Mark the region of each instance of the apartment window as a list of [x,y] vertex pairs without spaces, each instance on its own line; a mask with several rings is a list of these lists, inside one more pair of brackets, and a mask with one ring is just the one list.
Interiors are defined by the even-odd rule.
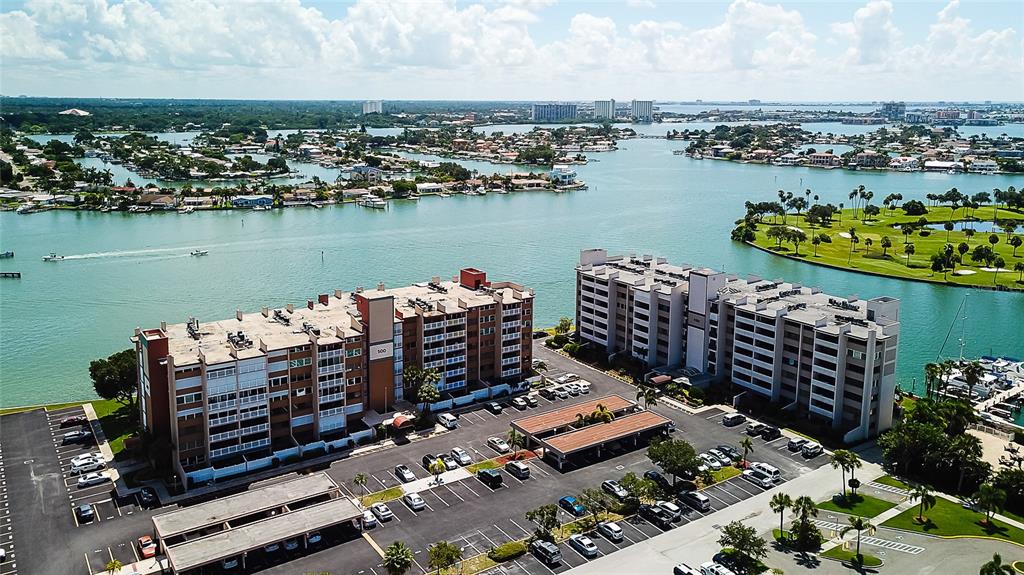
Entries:
[[347,349],[345,352],[346,357],[354,357],[361,356],[362,352],[362,348],[356,348],[352,349]]
[[181,395],[176,397],[176,405],[183,405],[189,403],[193,403],[202,401],[202,393],[191,393],[189,394]]
[[306,351],[309,351],[309,347],[310,346],[307,345],[303,346],[299,346],[290,348],[289,352],[292,353],[298,353]]
[[862,360],[866,359],[866,353],[852,349],[847,349],[847,355],[852,358]]
[[491,328],[482,328],[480,331],[480,335],[490,335],[496,332],[494,327],[489,327]]
[[298,388],[300,389],[295,389],[293,392],[293,396],[296,397],[301,397],[307,395],[308,392],[309,394],[310,388]]
[[357,376],[348,379],[348,385],[357,385],[362,383],[362,378],[361,376]]
[[285,385],[288,380],[287,376],[280,376],[274,377],[269,379],[269,385],[274,386]]
[[302,358],[300,359],[294,359],[289,361],[289,368],[297,368],[306,366],[311,365],[311,358]]
[[211,370],[207,372],[207,380],[223,378],[234,375],[236,371],[234,367],[233,367]]

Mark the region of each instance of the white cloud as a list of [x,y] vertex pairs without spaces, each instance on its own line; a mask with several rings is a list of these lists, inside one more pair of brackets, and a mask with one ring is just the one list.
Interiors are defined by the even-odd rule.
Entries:
[[56,41],[44,39],[40,33],[38,24],[23,11],[14,11],[0,14],[0,60],[17,59],[44,61],[56,61],[65,60],[66,56],[61,49]]
[[656,4],[651,0],[627,0],[626,5],[630,8],[652,9],[656,7]]
[[846,53],[848,61],[857,64],[878,64],[883,63],[893,56],[901,39],[901,33],[892,22],[893,6],[889,0],[872,0],[856,11],[851,22],[837,23],[832,25],[832,29],[835,34],[849,41],[850,46]]

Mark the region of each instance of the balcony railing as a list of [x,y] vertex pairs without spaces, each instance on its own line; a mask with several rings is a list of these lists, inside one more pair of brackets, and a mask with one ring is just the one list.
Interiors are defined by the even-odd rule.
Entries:
[[502,377],[509,377],[517,375],[521,373],[521,369],[519,367],[507,370],[501,370]]
[[502,353],[517,352],[521,350],[521,344],[515,344],[514,345],[504,346],[501,348]]
[[446,332],[446,339],[453,339],[463,337],[467,334],[465,330],[457,330],[459,331]]

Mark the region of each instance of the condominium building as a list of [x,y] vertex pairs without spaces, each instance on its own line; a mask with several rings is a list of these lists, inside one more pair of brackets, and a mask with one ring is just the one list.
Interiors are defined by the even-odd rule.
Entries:
[[891,427],[899,330],[899,300],[883,296],[865,301],[828,295],[813,287],[755,277],[741,278],[706,268],[668,264],[665,259],[648,256],[609,256],[604,249],[583,250],[576,272],[576,320],[578,336],[612,354],[626,354],[643,362],[648,369],[686,367],[732,383],[759,397],[827,422],[849,442],[875,435]]
[[557,122],[565,120],[574,120],[577,116],[577,105],[568,103],[551,103],[547,104],[533,104],[531,119],[536,122]]
[[633,120],[639,122],[649,122],[653,121],[654,109],[654,101],[636,100],[632,100],[630,111]]
[[609,100],[600,100],[594,102],[594,115],[595,119],[613,119],[616,117],[615,108],[616,103],[614,99]]
[[191,318],[185,323],[136,330],[134,341],[139,360],[138,402],[142,426],[152,437],[165,439],[171,446],[171,461],[180,478],[194,483],[282,460],[305,449],[342,447],[373,433],[373,427],[404,398],[415,399],[403,380],[403,368],[410,365],[438,371],[442,396],[462,403],[520,383],[531,365],[532,290],[511,282],[489,282],[484,272],[468,267],[449,282],[438,279],[387,290],[382,283],[375,289],[323,294],[301,306],[267,307],[256,313],[237,312],[232,319],[201,323]]
[[362,113],[365,115],[373,113],[377,113],[379,114],[383,113],[383,102],[380,100],[375,100],[373,101],[365,101],[362,105]]

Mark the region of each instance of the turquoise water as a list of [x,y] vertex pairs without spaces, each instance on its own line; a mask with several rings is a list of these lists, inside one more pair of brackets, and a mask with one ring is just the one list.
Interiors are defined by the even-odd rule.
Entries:
[[[397,285],[455,274],[464,265],[485,269],[493,279],[512,279],[537,289],[536,324],[553,324],[560,315],[573,315],[574,266],[581,248],[604,247],[615,252],[635,251],[665,255],[672,261],[708,265],[733,273],[785,278],[841,295],[890,296],[903,300],[899,377],[907,386],[937,354],[964,295],[969,294],[966,354],[1024,355],[1024,295],[945,287],[848,273],[777,258],[729,241],[728,234],[745,200],[771,200],[778,189],[800,190],[809,187],[825,201],[839,203],[859,183],[874,190],[876,197],[901,192],[906,200],[955,187],[966,193],[1022,184],[1022,179],[1001,176],[832,171],[692,160],[672,153],[686,144],[661,140],[624,140],[618,152],[595,155],[600,161],[576,168],[591,190],[561,194],[535,192],[477,197],[425,198],[417,202],[393,202],[388,210],[371,210],[353,206],[249,212],[132,214],[53,211],[24,216],[0,212],[0,251],[16,250],[15,260],[0,260],[0,271],[22,271],[22,280],[0,280],[0,407],[91,398],[88,361],[128,347],[134,327],[184,321],[191,314],[203,321],[229,317],[236,308],[255,312],[262,305],[301,304],[318,293],[384,283]],[[41,257],[51,251],[69,256],[63,263],[43,263]],[[187,253],[197,247],[211,251],[209,257],[193,258]],[[957,354],[955,338],[946,345],[946,354]]]

